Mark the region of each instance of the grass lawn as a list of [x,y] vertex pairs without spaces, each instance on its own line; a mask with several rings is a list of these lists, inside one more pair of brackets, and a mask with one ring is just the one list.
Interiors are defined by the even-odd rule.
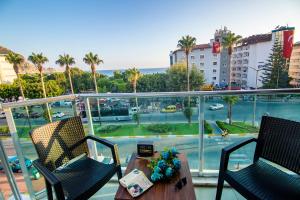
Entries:
[[[194,135],[198,134],[198,123],[191,123],[190,125],[187,123],[173,123],[171,124],[161,124],[159,125],[167,126],[170,130],[171,131],[164,132],[160,132],[153,130],[149,130],[147,127],[150,125],[142,124],[138,127],[136,124],[132,124],[112,125],[114,130],[105,131],[107,130],[99,130],[100,125],[94,125],[94,130],[95,134],[102,137],[107,136],[105,137],[116,136],[147,136],[152,135],[150,136],[157,135]],[[28,138],[29,140],[29,136],[30,128],[26,126],[17,126],[17,130],[20,138]],[[210,125],[206,123],[205,130],[205,134],[210,134],[209,129],[211,129]],[[87,125],[84,125],[84,128],[87,133]],[[152,126],[156,126],[156,124],[152,124]],[[37,127],[39,126],[33,126],[33,128]]]
[[186,124],[188,123],[179,123],[175,124],[167,124],[167,126],[170,126],[172,130],[167,132],[162,132],[164,133],[152,131],[148,129],[147,128],[148,125],[142,124],[138,126],[135,124],[120,125],[116,130],[111,131],[107,132],[108,131],[99,130],[99,126],[94,126],[95,134],[101,136],[137,136],[158,135],[191,135],[198,134],[198,123]]
[[228,130],[229,134],[235,134],[252,133],[258,133],[259,129],[257,127],[253,127],[252,125],[242,122],[232,122],[232,125],[230,125],[226,123],[221,121],[217,121],[218,126],[223,130]]

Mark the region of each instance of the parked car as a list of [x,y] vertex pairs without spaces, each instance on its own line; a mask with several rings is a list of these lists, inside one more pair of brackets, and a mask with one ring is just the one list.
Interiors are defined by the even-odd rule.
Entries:
[[140,110],[140,108],[138,107],[132,107],[131,110],[132,114],[138,113]]
[[1,113],[0,111],[0,119],[5,119],[6,118],[5,114],[6,113],[2,111]]
[[34,112],[30,114],[30,118],[38,118],[42,116],[38,113],[36,112],[35,112]]
[[65,116],[66,115],[62,112],[57,112],[53,114],[52,117],[55,118],[61,118]]
[[161,110],[162,113],[173,113],[177,111],[177,110],[175,105],[170,105]]
[[211,110],[218,110],[224,108],[224,105],[223,104],[219,104],[217,103],[212,105],[208,108]]
[[[10,165],[13,172],[18,172],[22,169],[21,168],[19,161],[20,160],[16,157],[18,156],[8,156],[8,160],[9,164]],[[27,168],[31,168],[32,164],[32,161],[29,159],[25,157],[25,163]],[[3,168],[2,164],[1,163],[0,161],[0,170],[4,169]]]
[[52,102],[51,107],[72,107],[72,102],[70,101],[58,101],[53,103]]
[[15,119],[22,118],[26,117],[25,116],[25,115],[26,114],[22,113],[15,112],[13,116]]

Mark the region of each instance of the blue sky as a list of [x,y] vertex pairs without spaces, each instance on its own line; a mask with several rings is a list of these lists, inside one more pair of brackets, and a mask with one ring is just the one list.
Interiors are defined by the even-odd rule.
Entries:
[[0,0],[0,45],[11,49],[22,54],[27,57],[32,52],[42,52],[50,59],[46,66],[56,66],[55,61],[59,54],[68,53],[74,57],[78,66],[84,69],[89,69],[82,61],[82,57],[89,51],[99,54],[105,62],[99,68],[105,69],[135,67],[164,67],[169,65],[169,52],[176,48],[178,39],[184,35],[189,34],[197,38],[197,43],[208,43],[216,29],[224,25],[234,32],[245,37],[250,35],[269,32],[277,25],[288,25],[296,27],[295,41],[300,41],[300,1],[296,0],[234,0],[220,1],[214,0],[208,1],[198,0],[89,0]]

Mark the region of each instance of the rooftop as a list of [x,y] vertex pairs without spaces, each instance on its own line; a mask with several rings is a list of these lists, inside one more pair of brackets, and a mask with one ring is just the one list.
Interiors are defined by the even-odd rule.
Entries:
[[243,46],[250,45],[252,44],[255,44],[263,42],[267,42],[272,40],[272,34],[270,33],[266,34],[262,34],[254,35],[241,39],[240,43],[242,47]]

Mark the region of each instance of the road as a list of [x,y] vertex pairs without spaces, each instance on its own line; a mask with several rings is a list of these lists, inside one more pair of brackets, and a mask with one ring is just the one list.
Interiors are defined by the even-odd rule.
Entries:
[[[293,120],[300,121],[300,102],[258,102],[256,112],[256,124],[260,121],[262,115],[267,113],[272,116],[280,117]],[[186,118],[184,116],[182,112],[166,113],[155,112],[153,113],[144,113],[140,114],[140,119],[141,123],[163,123],[182,122],[186,122]],[[239,121],[252,122],[253,114],[253,102],[244,101],[240,101],[233,106],[232,117],[234,121]],[[206,101],[204,108],[204,112],[205,120],[215,121],[216,120],[226,120],[227,116],[227,106],[224,102],[220,101],[218,103],[224,103],[224,108],[220,110],[213,111],[209,110],[209,106],[217,102],[210,101]],[[72,108],[53,108],[53,112],[61,111],[67,114],[67,116],[72,116],[73,112]],[[45,123],[45,119],[41,118],[31,119],[32,123],[36,125],[40,125]],[[198,122],[198,111],[196,107],[193,110],[192,122]],[[23,126],[26,125],[26,120],[22,119],[16,119],[15,121],[17,125]],[[121,122],[112,122],[114,123],[134,123],[134,121],[119,121]],[[1,118],[0,125],[6,124],[6,121]],[[111,123],[111,122],[104,122],[104,124]]]

